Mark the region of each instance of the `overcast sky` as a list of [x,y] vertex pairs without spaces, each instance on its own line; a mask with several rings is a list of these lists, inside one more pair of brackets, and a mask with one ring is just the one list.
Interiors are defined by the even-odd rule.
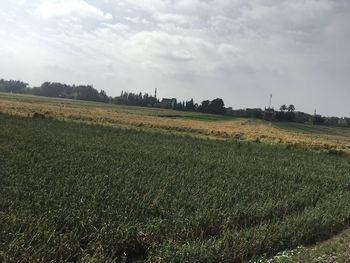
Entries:
[[160,97],[176,97],[181,100],[193,98],[198,102],[204,99],[223,98],[226,105],[234,108],[263,107],[268,104],[269,94],[273,93],[273,106],[278,107],[282,104],[295,104],[296,109],[312,113],[316,107],[322,115],[350,116],[350,0],[150,0],[0,0],[0,78],[24,80],[33,86],[46,81],[55,81],[70,84],[91,84],[98,89],[104,89],[111,96],[119,95],[122,90],[126,91],[154,93],[154,89],[158,88]]

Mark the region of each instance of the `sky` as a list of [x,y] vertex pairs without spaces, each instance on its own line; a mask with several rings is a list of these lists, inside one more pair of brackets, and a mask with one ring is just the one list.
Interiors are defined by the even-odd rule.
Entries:
[[350,116],[350,0],[161,0],[0,0],[0,78],[22,80],[35,87],[46,81],[60,82],[70,84],[91,84],[98,90],[102,89],[112,96],[117,96],[123,91],[154,93],[156,87],[159,97],[175,97],[180,100],[193,99],[197,102],[207,99],[223,98],[227,107],[239,108],[264,107],[268,105],[269,97],[273,93],[272,105],[277,109],[283,104],[294,104],[297,110],[313,113],[316,108],[321,115],[334,116]]

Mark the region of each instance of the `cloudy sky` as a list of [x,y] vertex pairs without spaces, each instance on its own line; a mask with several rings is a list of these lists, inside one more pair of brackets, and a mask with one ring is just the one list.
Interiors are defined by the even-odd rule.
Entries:
[[93,84],[95,88],[106,90],[109,95],[118,96],[122,90],[153,93],[158,87],[160,97],[176,97],[182,100],[193,98],[199,102],[204,99],[223,98],[227,106],[235,108],[262,107],[268,104],[269,93],[273,93],[273,106],[278,107],[282,104],[294,103],[297,109],[313,113],[315,108],[323,115],[350,116],[350,0],[153,0],[0,0],[0,78],[24,80],[33,86],[48,80],[74,84]]

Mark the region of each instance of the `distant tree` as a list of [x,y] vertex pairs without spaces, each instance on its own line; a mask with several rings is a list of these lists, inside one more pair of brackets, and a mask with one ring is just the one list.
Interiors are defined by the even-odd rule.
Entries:
[[293,122],[295,119],[295,113],[293,111],[290,111],[286,112],[284,117],[284,121]]
[[186,101],[185,110],[188,111],[195,111],[196,109],[195,104],[192,98],[190,101]]
[[285,121],[285,112],[281,110],[281,111],[276,112],[275,117],[276,120],[281,121]]
[[210,102],[209,109],[209,113],[217,114],[221,114],[225,113],[226,110],[225,109],[223,100],[219,98],[217,98]]
[[288,112],[294,112],[295,110],[295,106],[292,104],[291,103],[288,107]]
[[315,116],[313,120],[313,124],[322,124],[326,121],[325,120],[322,116],[316,115],[318,116]]
[[1,92],[20,93],[25,93],[25,92],[27,88],[28,84],[20,81],[0,79],[0,90]]
[[284,111],[282,112],[287,111],[288,108],[287,107],[284,103],[280,108],[280,111]]
[[209,112],[209,108],[210,102],[209,100],[204,100],[206,101],[202,101],[200,106],[198,107],[198,111],[201,112],[206,113],[204,112]]
[[295,106],[292,104],[291,104],[287,107],[285,104],[280,107],[280,111],[278,112],[276,112],[275,118],[279,121],[286,121],[291,122],[295,120],[295,115],[294,110],[295,112]]
[[178,111],[184,111],[185,109],[183,102],[180,102],[176,104],[174,109]]
[[100,101],[99,92],[90,85],[86,86],[79,86],[75,87],[75,99],[81,100],[96,101]]
[[110,102],[114,104],[127,105],[142,106],[146,107],[147,106],[153,106],[156,102],[157,104],[157,100],[156,98],[151,96],[147,93],[143,94],[141,92],[137,94],[138,93],[126,92],[122,91],[120,96],[118,97],[110,98]]
[[197,111],[205,113],[220,114],[222,114],[226,112],[226,109],[225,109],[223,100],[219,98],[217,98],[212,101],[206,100],[201,102],[203,103],[197,107]]
[[104,90],[101,90],[99,93],[99,100],[102,102],[107,102],[105,103],[109,102],[109,98]]

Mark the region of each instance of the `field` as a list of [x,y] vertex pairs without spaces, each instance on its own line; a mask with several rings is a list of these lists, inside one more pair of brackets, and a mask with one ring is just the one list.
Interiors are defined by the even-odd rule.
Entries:
[[[0,94],[0,101],[0,194],[0,261],[9,262],[241,262],[249,261],[266,262],[346,262],[349,248],[344,243],[350,239],[346,233],[313,249],[294,249],[328,239],[348,227],[350,222],[350,160],[345,148],[349,140],[347,129],[313,127],[322,131],[310,131],[307,125],[277,124],[191,113],[180,113],[167,110],[113,106],[103,104]],[[321,140],[323,148],[313,148],[309,151],[299,142],[292,147],[286,142],[260,141],[253,137],[256,132],[266,129],[286,138],[292,134],[303,140]],[[234,133],[221,134],[222,128],[241,126],[242,138],[235,138]],[[337,150],[344,149],[344,155],[328,149],[324,142],[335,144]],[[331,254],[323,261],[317,259],[331,251],[332,243],[337,254]],[[45,119],[31,117],[35,112],[45,114]],[[272,257],[280,252],[289,255]]]
[[167,133],[189,134],[198,137],[212,138],[221,140],[250,141],[261,142],[271,144],[281,144],[294,147],[299,147],[318,151],[350,153],[350,128],[321,127],[312,125],[282,123],[272,124],[269,122],[250,119],[242,119],[225,116],[218,116],[206,114],[179,112],[163,109],[120,106],[99,103],[95,103],[79,101],[8,94],[0,93],[0,112],[23,116],[32,116],[35,112],[43,114],[47,117],[63,120],[70,120],[89,123],[96,123],[110,126],[134,128],[149,131],[153,131],[157,130]]

